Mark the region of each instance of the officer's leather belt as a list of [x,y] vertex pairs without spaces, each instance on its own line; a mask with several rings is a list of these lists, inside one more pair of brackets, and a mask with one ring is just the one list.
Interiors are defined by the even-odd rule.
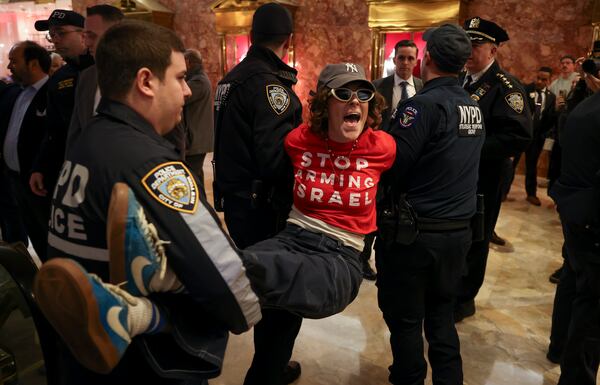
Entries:
[[444,220],[427,218],[423,218],[419,217],[417,221],[417,227],[419,231],[424,232],[441,232],[456,231],[470,228],[471,223],[471,219],[459,220]]

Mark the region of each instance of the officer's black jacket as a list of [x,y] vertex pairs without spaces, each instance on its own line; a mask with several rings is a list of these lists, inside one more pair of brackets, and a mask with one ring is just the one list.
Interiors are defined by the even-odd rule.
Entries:
[[[68,150],[53,197],[49,235],[49,257],[66,256],[74,258],[90,271],[98,274],[106,281],[108,256],[106,235],[107,215],[113,185],[119,181],[128,184],[145,210],[148,218],[157,227],[160,238],[171,243],[165,245],[169,264],[195,301],[231,331],[238,333],[246,330],[260,318],[260,306],[247,278],[236,248],[223,231],[217,217],[197,187],[201,183],[181,162],[172,145],[156,133],[152,126],[137,113],[123,104],[103,99],[97,110],[98,114]],[[190,199],[190,204],[182,206],[185,210],[179,210],[167,199],[178,200],[166,191],[176,179],[169,177],[163,183],[158,178],[170,169],[179,172],[185,177],[183,190]],[[143,181],[157,181],[155,186]]]
[[456,77],[441,77],[430,81],[412,98],[400,103],[391,121],[390,132],[396,140],[397,148],[395,164],[386,177],[387,183],[395,183],[396,191],[407,194],[406,199],[414,208],[418,216],[436,219],[468,219],[476,212],[476,190],[480,155],[485,136],[483,118],[477,105],[459,85]]
[[[215,152],[214,156],[216,168],[215,182],[222,194],[236,194],[248,198],[252,180],[261,180],[267,189],[282,180],[291,181],[293,171],[284,150],[284,138],[290,131],[301,123],[301,103],[291,88],[297,81],[296,77],[297,71],[287,65],[268,48],[252,45],[244,60],[232,69],[218,85],[215,96]],[[291,196],[291,183],[284,183],[286,192]]]
[[44,175],[45,187],[50,190],[55,182],[64,159],[67,135],[75,101],[75,91],[79,74],[83,70],[94,64],[93,57],[89,54],[78,56],[78,60],[65,59],[66,63],[53,74],[48,81],[47,131],[38,156],[35,161],[33,171],[40,172]]
[[501,160],[518,154],[525,150],[532,138],[532,118],[524,88],[520,82],[514,77],[500,68],[496,60],[478,81],[465,88],[474,100],[478,102],[484,116],[486,131],[486,138],[481,157],[482,161]]
[[555,104],[556,106],[556,96],[546,88],[545,95],[546,99],[545,103],[545,107],[537,121],[535,118],[535,105],[537,97],[537,92],[535,83],[532,83],[525,86],[525,90],[529,104],[533,120],[532,121],[533,136],[540,135],[545,135],[548,131],[553,130],[556,124],[558,113],[557,115]]

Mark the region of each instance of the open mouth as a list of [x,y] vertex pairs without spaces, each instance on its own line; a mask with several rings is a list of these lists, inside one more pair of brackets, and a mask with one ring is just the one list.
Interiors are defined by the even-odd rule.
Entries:
[[359,122],[361,117],[362,116],[358,113],[354,112],[352,113],[351,113],[344,115],[344,122],[349,123],[351,123],[355,124]]

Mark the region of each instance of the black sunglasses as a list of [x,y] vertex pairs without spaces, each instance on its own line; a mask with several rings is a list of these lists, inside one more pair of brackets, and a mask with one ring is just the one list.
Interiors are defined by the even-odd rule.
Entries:
[[370,101],[374,96],[375,92],[370,89],[359,89],[355,91],[347,88],[335,88],[330,90],[330,94],[338,100],[342,102],[347,102],[353,98],[354,94],[360,102],[364,103]]

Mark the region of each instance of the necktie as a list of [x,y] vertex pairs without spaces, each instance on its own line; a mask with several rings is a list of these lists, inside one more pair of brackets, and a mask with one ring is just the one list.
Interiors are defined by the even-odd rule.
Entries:
[[401,96],[400,101],[404,101],[404,100],[408,99],[407,87],[408,83],[405,81],[404,81],[400,83],[401,91]]
[[536,97],[535,105],[534,118],[535,120],[539,120],[541,116],[542,106],[542,96],[540,91],[536,91],[537,96]]
[[466,80],[465,84],[464,82],[463,88],[467,88],[472,84],[473,80],[473,79],[471,75],[467,75]]

